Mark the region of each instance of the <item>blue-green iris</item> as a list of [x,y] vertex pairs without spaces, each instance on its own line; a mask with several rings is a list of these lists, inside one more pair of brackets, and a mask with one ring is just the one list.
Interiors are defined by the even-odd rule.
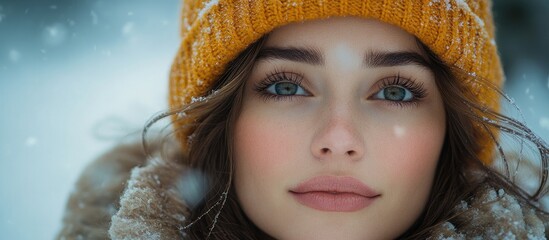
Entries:
[[279,82],[274,85],[275,91],[277,95],[294,95],[296,94],[298,90],[298,86],[296,84],[288,82]]

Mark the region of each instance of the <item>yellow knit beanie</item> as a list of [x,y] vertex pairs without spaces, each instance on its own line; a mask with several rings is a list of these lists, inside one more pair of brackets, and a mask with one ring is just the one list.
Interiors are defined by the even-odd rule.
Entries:
[[[181,33],[182,41],[177,55],[171,69],[169,99],[172,109],[190,103],[192,98],[203,96],[224,71],[228,63],[248,46],[270,31],[277,27],[294,22],[340,16],[353,16],[377,19],[397,26],[416,36],[442,59],[447,65],[457,67],[468,75],[461,74],[460,80],[464,86],[476,96],[479,103],[495,110],[499,110],[499,98],[496,93],[476,83],[472,79],[481,78],[489,81],[500,88],[504,79],[494,39],[494,27],[491,10],[491,2],[487,0],[314,0],[308,1],[288,0],[185,0],[183,4]],[[492,162],[493,144],[488,133],[479,126],[475,127],[475,135],[481,144],[481,150],[477,154],[486,165]],[[188,132],[178,136],[185,146]],[[181,127],[181,122],[173,116],[175,128]]]

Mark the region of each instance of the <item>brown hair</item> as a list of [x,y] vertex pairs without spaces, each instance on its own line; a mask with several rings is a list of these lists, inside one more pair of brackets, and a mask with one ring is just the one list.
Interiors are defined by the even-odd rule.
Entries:
[[[443,97],[447,122],[447,131],[442,151],[437,167],[434,181],[426,207],[414,225],[399,238],[418,239],[428,237],[432,229],[446,221],[453,220],[458,213],[455,208],[462,200],[467,199],[481,187],[487,185],[505,189],[523,202],[536,208],[533,203],[545,194],[547,181],[549,157],[549,147],[523,124],[476,103],[474,96],[456,81],[456,74],[466,74],[458,69],[452,69],[445,64],[427,47],[418,41],[421,49],[425,54],[435,77],[438,89]],[[181,227],[182,234],[191,239],[264,239],[269,237],[256,227],[246,216],[241,209],[232,186],[233,164],[233,149],[232,140],[234,123],[239,115],[245,83],[254,63],[254,61],[266,38],[265,36],[249,47],[230,63],[224,74],[220,77],[207,96],[203,97],[180,109],[174,109],[152,120],[149,126],[160,118],[178,113],[182,122],[187,117],[194,119],[193,123],[184,126],[193,130],[189,138],[189,151],[187,156],[177,160],[204,173],[208,183],[209,189],[203,200],[191,209],[191,213],[185,226]],[[530,195],[510,181],[509,164],[495,133],[494,129],[531,142],[540,155],[541,162],[540,183],[536,192]],[[507,174],[503,175],[482,164],[476,154],[479,150],[479,143],[475,141],[474,124],[479,124],[492,135],[502,159],[507,167]],[[472,81],[489,86],[488,82],[470,76]],[[489,88],[503,95],[495,86]],[[456,227],[466,223],[456,222]],[[183,129],[176,129],[176,134]]]

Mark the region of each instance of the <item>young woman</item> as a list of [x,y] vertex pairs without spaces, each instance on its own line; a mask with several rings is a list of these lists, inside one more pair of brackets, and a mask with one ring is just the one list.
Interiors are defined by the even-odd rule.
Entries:
[[[493,40],[494,33],[489,1],[228,1],[186,1],[183,12],[182,44],[172,69],[170,92],[171,110],[151,121],[144,131],[144,155],[139,145],[121,146],[89,166],[70,199],[64,227],[59,237],[135,239],[322,239],[527,238],[543,239],[548,236],[549,218],[537,203],[546,193],[549,151],[547,145],[522,124],[499,113],[499,88],[502,82],[501,68]],[[522,189],[513,182],[515,166],[526,156],[521,150],[512,158],[498,141],[509,135],[531,147],[536,155],[529,157],[540,162],[540,167],[531,166],[539,176],[539,187],[530,192]],[[147,130],[156,120],[171,115],[175,127],[173,140],[168,136],[162,141],[148,141]],[[490,167],[498,164],[508,167],[501,174]]]

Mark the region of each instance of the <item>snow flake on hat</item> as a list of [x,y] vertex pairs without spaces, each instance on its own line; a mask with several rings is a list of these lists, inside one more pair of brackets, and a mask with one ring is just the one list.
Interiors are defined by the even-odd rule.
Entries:
[[208,2],[207,2],[204,6],[199,12],[197,18],[199,19],[203,17],[206,13],[208,13],[213,6],[218,5],[219,1],[220,0],[212,0]]

